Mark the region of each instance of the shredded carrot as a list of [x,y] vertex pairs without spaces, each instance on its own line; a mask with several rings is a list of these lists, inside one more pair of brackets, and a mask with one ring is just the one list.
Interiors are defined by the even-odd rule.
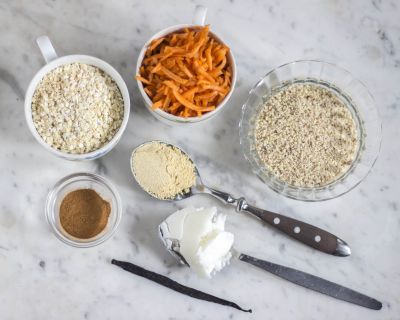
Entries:
[[137,76],[137,80],[138,80],[148,85],[151,85],[151,82],[143,77],[139,76]]
[[157,102],[153,103],[152,108],[153,110],[158,108],[162,106],[163,102],[162,100],[158,100]]
[[174,115],[184,117],[198,117],[215,109],[231,90],[232,78],[232,72],[228,57],[229,49],[210,35],[209,26],[204,27],[186,28],[152,41],[147,49],[136,79],[142,82],[145,92],[153,102],[152,109],[159,109]]
[[173,90],[173,94],[178,101],[179,102],[187,108],[185,109],[190,109],[196,111],[202,111],[202,110],[201,106],[197,106],[186,99],[175,90]]
[[185,84],[186,82],[186,80],[180,77],[174,73],[170,71],[170,70],[163,66],[161,66],[161,70],[165,75],[173,80],[174,80],[180,84]]
[[171,97],[169,93],[170,90],[169,89],[166,95],[166,98],[165,98],[162,106],[163,110],[167,110],[169,107],[171,101]]
[[208,66],[208,70],[211,71],[212,71],[213,67],[212,63],[212,59],[211,50],[212,48],[213,47],[209,46],[206,51],[206,57]]
[[150,98],[151,96],[152,98],[153,94],[148,88],[144,88],[144,90]]
[[177,59],[177,62],[179,67],[185,75],[189,78],[193,78],[193,74],[190,71],[185,65],[182,61],[181,59]]
[[164,84],[168,87],[172,89],[177,91],[179,90],[179,86],[177,85],[173,82],[171,81],[167,80],[163,82],[165,83]]
[[159,44],[161,44],[161,43],[164,39],[165,38],[160,38],[158,39],[153,41],[150,46],[149,50],[153,51],[154,50],[156,49]]
[[224,87],[216,85],[213,85],[209,84],[211,85],[206,85],[202,87],[203,91],[206,90],[211,90],[209,89],[214,90],[220,92],[226,95],[228,93]]
[[218,94],[219,93],[214,91],[207,93],[206,93],[202,95],[198,95],[197,97],[201,100],[213,100]]

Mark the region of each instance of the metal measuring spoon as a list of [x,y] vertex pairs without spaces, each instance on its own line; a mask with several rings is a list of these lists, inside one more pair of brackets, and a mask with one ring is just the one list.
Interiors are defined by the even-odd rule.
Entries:
[[[231,248],[232,257],[252,265],[266,271],[295,284],[332,297],[341,300],[345,301],[368,308],[376,310],[380,310],[382,307],[382,303],[373,298],[367,296],[363,294],[348,288],[302,271],[287,267],[267,261],[255,258],[251,256],[238,252]],[[163,232],[165,221],[159,225],[159,234],[162,241],[167,250],[181,263],[189,267],[191,267],[180,252],[180,241],[177,239],[165,238]]]
[[[244,197],[236,198],[230,194],[207,186],[203,183],[198,170],[195,164],[188,154],[178,147],[161,141],[154,140],[142,144],[135,148],[132,153],[132,158],[136,150],[146,144],[153,143],[161,143],[179,150],[188,157],[193,164],[196,175],[196,182],[187,192],[178,194],[173,199],[161,199],[143,189],[138,182],[141,188],[153,197],[162,200],[179,201],[190,197],[197,194],[209,194],[227,204],[235,206],[237,212],[246,212],[251,214],[291,237],[317,250],[330,254],[343,257],[351,254],[350,248],[345,241],[330,233],[324,230],[304,222],[279,214],[253,206],[247,203]],[[134,169],[131,165],[133,175],[136,179]]]

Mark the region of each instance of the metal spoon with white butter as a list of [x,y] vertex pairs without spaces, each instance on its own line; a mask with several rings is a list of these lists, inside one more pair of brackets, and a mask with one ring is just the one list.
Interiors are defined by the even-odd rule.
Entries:
[[[172,145],[161,141],[150,141],[136,147],[132,153],[132,158],[136,150],[144,145],[155,142],[164,144],[171,147],[174,147],[186,155],[193,164],[196,176],[196,182],[187,192],[177,194],[171,199],[157,199],[164,200],[176,201],[185,199],[197,194],[208,194],[222,201],[223,203],[235,206],[237,212],[246,212],[251,214],[275,228],[297,240],[320,251],[337,256],[345,257],[351,254],[350,248],[345,241],[330,233],[313,225],[279,214],[250,205],[244,197],[236,198],[230,194],[207,186],[203,183],[198,170],[193,161],[181,148]],[[133,167],[132,172],[135,179],[136,179]],[[143,187],[138,183],[141,188],[148,193]],[[149,193],[153,197],[157,198],[154,194]]]
[[227,265],[232,257],[250,264],[280,277],[298,285],[327,295],[337,299],[342,300],[368,308],[378,310],[382,309],[382,303],[377,300],[355,291],[332,282],[301,271],[266,261],[241,253],[236,252],[232,247],[233,243],[233,234],[224,231],[224,227],[225,219],[222,214],[218,214],[216,208],[198,209],[189,207],[175,212],[159,225],[159,234],[162,241],[169,252],[179,261],[189,267],[194,268],[197,273],[209,276],[216,271],[220,270]]

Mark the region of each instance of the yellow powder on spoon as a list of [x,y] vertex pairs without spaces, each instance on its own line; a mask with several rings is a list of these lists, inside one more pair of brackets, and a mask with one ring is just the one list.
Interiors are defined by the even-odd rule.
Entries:
[[196,177],[194,165],[187,155],[177,148],[164,143],[155,141],[156,142],[147,143],[134,150],[131,160],[132,171],[135,178],[141,187],[147,192],[159,199],[173,199],[176,195],[186,193],[195,183]]

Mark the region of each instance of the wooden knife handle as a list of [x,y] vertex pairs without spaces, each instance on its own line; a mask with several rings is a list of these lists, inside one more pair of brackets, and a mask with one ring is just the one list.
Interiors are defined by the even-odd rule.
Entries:
[[297,240],[320,251],[337,256],[349,256],[351,252],[350,248],[345,241],[330,233],[324,230],[312,225],[286,216],[252,206],[246,203],[241,205],[240,211],[245,211],[250,213],[284,233]]
[[264,210],[248,204],[244,197],[236,198],[229,193],[202,185],[201,190],[197,193],[205,193],[211,195],[227,204],[235,206],[237,212],[244,211],[250,213],[284,233],[297,240],[320,251],[337,256],[349,256],[351,252],[350,248],[345,241],[324,230],[304,222],[279,214],[270,211]]

